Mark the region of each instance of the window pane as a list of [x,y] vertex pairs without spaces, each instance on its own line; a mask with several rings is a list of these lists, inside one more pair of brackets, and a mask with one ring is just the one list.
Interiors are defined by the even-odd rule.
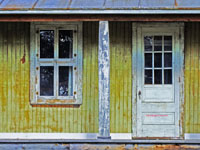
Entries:
[[154,67],[162,67],[162,53],[155,53],[154,56]]
[[152,54],[150,53],[146,53],[145,56],[145,67],[152,67]]
[[164,67],[172,67],[172,53],[165,53],[164,56]]
[[162,70],[154,70],[154,76],[155,84],[162,84]]
[[71,30],[59,30],[59,58],[72,58],[73,50],[73,31]]
[[41,30],[40,33],[40,58],[54,58],[54,31],[52,30]]
[[153,44],[152,40],[153,42],[153,37],[151,36],[145,36],[144,39],[144,45],[145,51],[152,51],[152,42]]
[[164,50],[167,51],[172,51],[172,36],[164,36]]
[[154,36],[154,51],[162,51],[162,36]]
[[54,91],[53,93],[54,89],[54,67],[52,66],[40,66],[40,95],[43,96],[52,96],[54,95]]
[[152,70],[145,70],[145,84],[152,84]]
[[59,69],[59,96],[72,96],[73,94],[73,67],[71,66],[60,66]]
[[172,70],[170,69],[166,70],[164,70],[164,83],[167,84],[172,84]]

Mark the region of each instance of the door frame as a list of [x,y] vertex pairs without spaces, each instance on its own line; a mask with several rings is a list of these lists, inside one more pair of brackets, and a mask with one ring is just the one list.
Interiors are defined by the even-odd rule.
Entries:
[[137,68],[143,68],[138,66],[141,64],[139,58],[141,58],[141,52],[140,54],[141,46],[139,43],[142,41],[139,41],[142,34],[142,29],[145,28],[152,28],[150,27],[157,28],[167,28],[171,27],[176,29],[178,33],[178,42],[180,43],[175,43],[178,48],[178,52],[177,54],[179,59],[177,60],[178,64],[174,64],[175,68],[179,68],[178,75],[175,77],[179,84],[178,85],[175,89],[175,93],[179,93],[178,94],[174,96],[177,96],[178,102],[179,114],[178,112],[179,124],[179,139],[183,139],[183,126],[184,110],[183,106],[184,102],[184,23],[173,23],[164,22],[160,23],[132,23],[132,138],[139,138],[141,137],[137,137],[137,99],[138,95],[137,90],[138,92],[137,81]]

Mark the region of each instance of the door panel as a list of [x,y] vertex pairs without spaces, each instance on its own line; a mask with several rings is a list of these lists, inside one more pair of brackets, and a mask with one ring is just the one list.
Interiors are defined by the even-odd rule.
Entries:
[[157,103],[166,102],[172,102],[174,101],[173,94],[173,86],[167,87],[155,87],[151,86],[153,87],[144,87],[143,91],[144,90],[143,94],[144,92],[144,98],[141,100],[144,102],[159,102]]
[[154,26],[149,27],[146,25],[141,27],[137,26],[136,28],[135,41],[136,47],[133,56],[137,56],[135,73],[137,75],[136,79],[136,108],[135,106],[136,112],[135,113],[136,119],[133,119],[133,122],[136,126],[134,135],[137,137],[149,137],[164,138],[162,137],[176,138],[180,136],[179,125],[179,103],[179,93],[175,93],[175,91],[179,91],[179,85],[178,78],[180,74],[179,70],[179,53],[181,52],[179,49],[179,27],[172,27],[168,28],[165,24],[165,27],[160,26],[152,27]]

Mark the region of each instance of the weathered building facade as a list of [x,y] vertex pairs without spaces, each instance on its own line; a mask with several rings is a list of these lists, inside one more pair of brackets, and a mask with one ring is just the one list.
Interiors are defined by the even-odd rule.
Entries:
[[[0,4],[0,126],[0,143],[6,143],[26,143],[25,148],[35,147],[29,143],[69,143],[69,145],[57,145],[61,149],[69,148],[73,149],[88,148],[95,149],[99,146],[103,149],[109,148],[134,149],[165,149],[163,148],[174,149],[200,148],[194,145],[199,144],[200,134],[199,128],[200,118],[199,100],[200,68],[199,54],[200,44],[200,4],[197,0],[192,2],[173,0],[151,2],[146,0],[118,1],[83,1],[79,0],[65,1],[42,1],[34,0],[28,1],[18,0],[14,1],[8,0],[3,0]],[[55,145],[49,145],[49,148],[55,148]],[[153,144],[145,146],[141,144]],[[166,146],[162,144],[172,144]],[[15,144],[12,148],[17,148]]]

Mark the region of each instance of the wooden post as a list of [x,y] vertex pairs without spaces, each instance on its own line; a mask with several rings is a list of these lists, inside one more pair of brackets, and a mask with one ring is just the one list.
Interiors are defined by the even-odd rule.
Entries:
[[112,138],[110,136],[110,59],[109,40],[109,30],[108,21],[100,21],[99,24],[99,47],[98,56],[98,60],[99,84],[99,134],[98,138],[101,139],[108,139]]

